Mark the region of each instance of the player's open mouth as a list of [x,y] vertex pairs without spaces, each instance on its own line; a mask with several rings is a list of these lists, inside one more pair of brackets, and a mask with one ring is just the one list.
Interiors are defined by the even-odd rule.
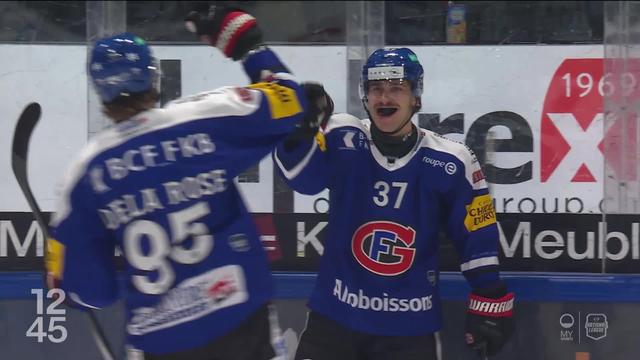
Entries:
[[397,108],[387,107],[382,107],[377,109],[377,114],[381,116],[390,116],[394,114],[398,109]]

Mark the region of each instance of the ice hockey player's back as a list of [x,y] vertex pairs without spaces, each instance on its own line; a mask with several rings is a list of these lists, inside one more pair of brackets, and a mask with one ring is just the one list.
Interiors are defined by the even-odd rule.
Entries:
[[[96,246],[111,254],[116,246],[120,248],[126,261],[126,287],[124,296],[127,307],[127,333],[133,346],[158,352],[169,352],[200,345],[228,331],[271,298],[270,272],[257,232],[232,178],[269,153],[277,140],[285,136],[295,123],[275,119],[268,104],[270,95],[257,89],[229,87],[175,101],[164,108],[147,110],[106,130],[92,139],[69,171],[63,189],[63,204],[52,222],[54,233],[63,231],[66,239],[82,245],[84,241],[101,242]],[[81,269],[90,267],[92,263],[110,261],[112,257],[74,254],[74,249],[67,245],[65,257],[76,257],[66,264],[64,284],[77,292],[74,299],[89,306],[101,307],[116,299],[116,289],[104,285],[114,282],[112,274],[83,276]],[[85,226],[93,235],[92,239],[73,239],[73,226]],[[301,112],[299,105],[295,109],[280,108],[280,116],[290,118]]]

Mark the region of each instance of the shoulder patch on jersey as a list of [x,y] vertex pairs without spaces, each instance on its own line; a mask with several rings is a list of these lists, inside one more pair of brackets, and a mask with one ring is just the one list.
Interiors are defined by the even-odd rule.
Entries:
[[235,87],[234,90],[239,99],[244,102],[249,102],[253,101],[253,97],[252,92],[247,89],[248,88],[240,87]]
[[474,184],[480,181],[485,179],[484,175],[480,169],[475,171],[474,171],[472,175],[472,179]]
[[277,119],[292,116],[298,113],[302,112],[302,107],[296,94],[295,90],[275,83],[265,82],[259,82],[246,87],[259,90],[266,95],[268,101],[272,118]]
[[496,219],[495,212],[491,198],[489,194],[474,197],[470,205],[466,206],[467,213],[465,217],[464,222],[467,231],[471,232],[496,223]]

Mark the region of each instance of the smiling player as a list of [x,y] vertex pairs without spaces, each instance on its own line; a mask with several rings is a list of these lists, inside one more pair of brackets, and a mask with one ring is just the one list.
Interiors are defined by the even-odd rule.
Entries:
[[330,211],[324,251],[315,288],[308,304],[311,309],[306,328],[301,337],[296,359],[388,359],[437,359],[437,341],[434,333],[441,329],[442,319],[438,275],[438,246],[440,229],[445,231],[454,243],[461,261],[461,270],[471,287],[466,327],[465,340],[473,349],[485,349],[489,355],[499,352],[513,330],[512,312],[514,296],[500,279],[498,268],[498,231],[492,201],[478,161],[472,151],[464,145],[415,126],[410,119],[420,109],[423,86],[423,70],[415,54],[407,48],[379,49],[370,56],[362,71],[361,98],[371,120],[362,121],[347,114],[333,115],[315,140],[301,141],[295,146],[278,146],[273,159],[292,188],[304,194],[315,194],[327,187],[330,191]]

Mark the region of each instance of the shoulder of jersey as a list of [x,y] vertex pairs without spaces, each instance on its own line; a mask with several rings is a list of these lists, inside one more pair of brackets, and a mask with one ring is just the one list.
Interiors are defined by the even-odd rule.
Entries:
[[258,109],[263,95],[261,91],[245,87],[240,87],[226,86],[210,91],[204,92],[174,100],[165,105],[164,109],[171,113],[171,117],[177,121],[210,117],[240,116],[247,115]]
[[366,133],[368,130],[366,125],[363,121],[356,117],[350,114],[346,113],[337,113],[332,115],[326,126],[325,131],[324,129],[325,134],[337,128],[348,127],[354,127],[359,129]]
[[429,130],[421,129],[421,130],[424,135],[421,144],[421,148],[428,148],[437,151],[447,153],[454,156],[465,164],[471,164],[477,162],[477,158],[471,149],[466,144],[446,137]]
[[117,146],[132,138],[192,121],[208,119],[225,118],[231,116],[246,116],[259,109],[262,93],[258,90],[228,86],[171,101],[162,108],[154,108],[127,121],[119,124],[115,124],[93,137],[82,151],[78,159],[79,162],[87,162],[104,151]]

